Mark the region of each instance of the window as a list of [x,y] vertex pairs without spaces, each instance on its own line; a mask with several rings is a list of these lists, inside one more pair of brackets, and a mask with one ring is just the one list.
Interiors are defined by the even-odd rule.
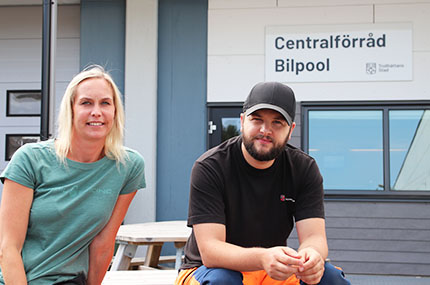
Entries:
[[240,115],[242,111],[242,102],[234,102],[232,103],[224,103],[226,104],[218,103],[219,104],[213,103],[208,104],[208,116],[209,120],[208,129],[208,141],[207,143],[209,149],[232,137],[236,136],[240,134]]
[[38,134],[6,134],[6,140],[5,144],[6,148],[5,155],[5,161],[10,161],[11,158],[18,148],[27,143],[39,142],[40,140],[40,135]]
[[324,175],[325,187],[327,189],[339,190],[343,189],[360,190],[379,190],[383,189],[383,153],[382,130],[382,111],[363,111],[356,110],[352,111],[309,111],[309,146],[308,150],[309,154],[315,158]]
[[357,102],[340,103],[326,102],[302,102],[303,125],[302,142],[303,150],[311,155],[317,162],[324,179],[324,186],[327,197],[342,198],[350,198],[355,196],[359,198],[428,199],[430,195],[430,102],[395,102],[390,104],[383,102],[373,102],[369,103]]
[[430,110],[394,110],[389,112],[389,119],[390,167],[390,186],[392,190],[402,191],[411,191],[415,190],[422,191],[430,191],[430,185]]
[[8,90],[7,93],[7,105],[6,103],[7,108],[6,115],[11,117],[22,116],[40,116],[41,108],[41,90]]

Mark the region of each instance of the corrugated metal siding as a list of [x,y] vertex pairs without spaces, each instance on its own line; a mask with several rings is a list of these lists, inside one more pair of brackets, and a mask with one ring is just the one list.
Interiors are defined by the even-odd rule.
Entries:
[[[342,202],[326,201],[326,224],[329,247],[330,251],[329,256],[333,264],[340,266],[348,273],[415,275],[430,276],[430,203],[365,202]],[[288,241],[289,246],[294,247],[298,246],[297,236],[295,231]]]

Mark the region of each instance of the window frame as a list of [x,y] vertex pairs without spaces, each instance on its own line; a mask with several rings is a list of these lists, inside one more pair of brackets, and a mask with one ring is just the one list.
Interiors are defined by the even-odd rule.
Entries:
[[8,133],[10,134],[5,134],[5,155],[4,159],[6,162],[10,161],[13,155],[13,153],[9,158],[8,154],[11,146],[9,144],[9,138],[12,137],[32,137],[39,138],[38,142],[39,140],[40,142],[40,134],[30,133]]
[[12,96],[17,93],[21,93],[38,94],[42,95],[40,90],[31,89],[23,90],[25,89],[20,89],[18,90],[7,90],[6,93],[6,117],[39,117],[41,116],[41,112],[37,113],[12,113],[10,104],[11,104],[11,96]]
[[[216,133],[217,132],[221,131],[222,123],[218,119],[222,118],[221,114],[234,114],[239,110],[238,117],[239,119],[242,111],[243,102],[209,102],[206,104],[207,110],[207,122],[206,126],[208,132],[208,123],[210,122],[214,123],[217,127]],[[207,132],[206,147],[207,150],[219,144],[220,140],[221,133],[213,134]]]
[[302,123],[301,134],[301,147],[304,152],[309,153],[309,111],[333,111],[372,110],[378,110],[383,112],[382,122],[383,152],[383,172],[384,190],[324,190],[326,200],[353,200],[376,201],[417,202],[417,201],[426,202],[430,202],[430,191],[391,190],[390,177],[389,126],[389,111],[396,110],[430,110],[430,101],[425,100],[409,101],[403,101],[301,101],[301,108]]

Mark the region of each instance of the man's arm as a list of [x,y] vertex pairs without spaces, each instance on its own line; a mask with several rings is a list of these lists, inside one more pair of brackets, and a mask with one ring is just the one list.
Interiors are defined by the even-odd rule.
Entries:
[[325,228],[325,220],[321,218],[311,218],[307,219],[301,220],[296,223],[296,227],[300,245],[298,252],[302,257],[304,264],[304,270],[295,275],[308,284],[318,284],[324,273],[324,264],[328,254],[328,249]]
[[303,266],[302,260],[295,250],[287,247],[259,248],[245,248],[225,242],[226,232],[225,226],[221,224],[210,223],[192,225],[199,249],[203,264],[207,267],[212,268],[216,267],[229,269],[237,271],[248,271],[265,270],[272,279],[279,280],[284,280],[293,274],[297,273],[299,268]]

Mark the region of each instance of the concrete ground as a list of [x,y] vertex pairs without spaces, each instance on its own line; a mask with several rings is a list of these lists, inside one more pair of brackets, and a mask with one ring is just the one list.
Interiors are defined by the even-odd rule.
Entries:
[[430,285],[430,277],[424,277],[402,276],[380,275],[363,275],[347,274],[347,278],[350,280],[352,285]]

